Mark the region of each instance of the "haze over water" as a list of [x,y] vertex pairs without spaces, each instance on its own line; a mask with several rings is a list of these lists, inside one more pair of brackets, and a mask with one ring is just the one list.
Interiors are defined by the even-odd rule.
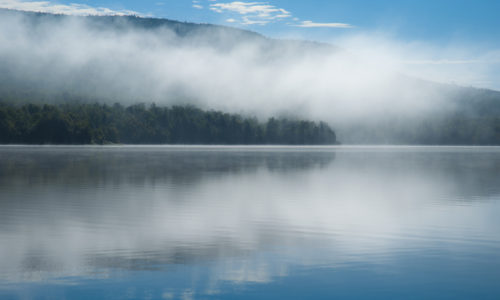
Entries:
[[499,299],[500,293],[500,147],[134,147],[46,147],[0,146],[0,299],[43,299],[56,298],[79,299],[232,299],[236,298],[333,299]]

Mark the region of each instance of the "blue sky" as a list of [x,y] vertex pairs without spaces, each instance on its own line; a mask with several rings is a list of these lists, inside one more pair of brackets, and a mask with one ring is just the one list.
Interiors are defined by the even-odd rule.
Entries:
[[145,0],[141,1],[119,0],[61,0],[57,1],[45,0],[34,1],[18,0],[0,0],[0,7],[78,14],[93,14],[136,13],[141,15],[172,19],[191,22],[221,24],[255,31],[271,37],[304,39],[330,42],[345,47],[353,47],[353,37],[363,37],[359,47],[369,48],[376,47],[381,51],[398,49],[400,60],[408,61],[413,65],[412,70],[424,70],[425,65],[432,67],[429,71],[437,77],[454,77],[446,81],[500,89],[500,14],[500,0],[295,0],[245,1],[215,0]]

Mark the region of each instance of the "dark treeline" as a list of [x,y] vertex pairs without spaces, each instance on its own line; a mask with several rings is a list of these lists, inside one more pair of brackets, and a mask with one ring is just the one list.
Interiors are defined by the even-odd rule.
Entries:
[[336,136],[333,130],[324,122],[317,123],[309,121],[271,118],[266,122],[260,122],[255,118],[245,118],[236,114],[230,114],[217,111],[206,111],[190,106],[161,107],[154,105],[137,104],[126,107],[119,104],[110,105],[102,104],[34,104],[14,105],[0,103],[0,143],[5,144],[101,144],[112,143],[135,144],[276,144],[305,145],[336,144]]

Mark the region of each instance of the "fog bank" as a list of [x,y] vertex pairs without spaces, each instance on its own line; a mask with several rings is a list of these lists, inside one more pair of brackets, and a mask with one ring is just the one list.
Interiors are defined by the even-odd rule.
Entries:
[[[3,11],[0,20],[0,64],[4,94],[26,94],[35,91],[49,100],[61,95],[67,98],[127,103],[154,102],[161,105],[192,104],[202,107],[267,117],[271,115],[282,114],[322,120],[339,124],[345,121],[373,119],[390,115],[427,115],[446,106],[452,88],[408,77],[402,73],[402,67],[412,63],[405,59],[413,54],[384,39],[375,37],[353,37],[339,42],[348,48],[310,42],[272,40],[254,33],[217,26],[170,22],[163,24],[160,20],[129,17],[68,17]],[[418,52],[419,47],[411,47],[411,51]]]

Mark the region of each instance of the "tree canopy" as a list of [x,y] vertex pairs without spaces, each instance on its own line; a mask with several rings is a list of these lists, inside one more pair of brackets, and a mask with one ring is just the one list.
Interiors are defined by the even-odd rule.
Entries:
[[34,104],[14,105],[0,103],[0,143],[7,144],[102,144],[111,143],[134,144],[225,144],[260,145],[265,144],[312,145],[337,144],[335,132],[325,123],[283,118],[271,118],[266,122],[261,122],[256,118],[210,110],[206,111],[190,106],[160,107],[156,105],[137,104],[126,107],[119,104],[110,105],[104,104]]

